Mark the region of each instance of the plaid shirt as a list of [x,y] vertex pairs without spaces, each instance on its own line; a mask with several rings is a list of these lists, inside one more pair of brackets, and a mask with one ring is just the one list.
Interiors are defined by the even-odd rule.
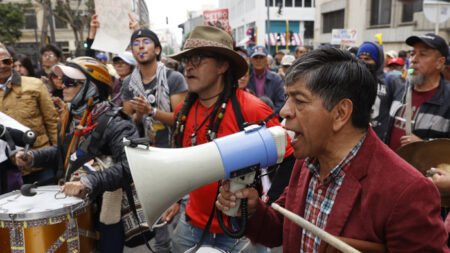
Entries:
[[[311,171],[312,175],[309,185],[306,198],[304,218],[321,229],[325,228],[329,216],[332,210],[336,197],[344,179],[345,173],[349,166],[352,159],[354,158],[365,139],[365,134],[343,160],[334,168],[332,170],[328,176],[321,183],[319,171],[319,163],[317,159],[305,158],[305,166]],[[300,252],[318,252],[321,239],[303,228],[302,232]]]

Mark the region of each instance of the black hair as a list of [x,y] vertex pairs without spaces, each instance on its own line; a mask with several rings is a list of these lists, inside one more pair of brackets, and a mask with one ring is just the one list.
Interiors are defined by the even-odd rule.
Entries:
[[52,44],[47,44],[41,48],[40,53],[42,55],[47,51],[51,51],[60,59],[62,59],[62,53],[61,49],[57,46]]
[[406,58],[407,56],[407,52],[404,50],[400,50],[398,53],[398,57],[402,58]]
[[[219,65],[222,62],[228,62],[229,66],[227,70],[223,75],[224,81],[224,89],[220,94],[214,107],[211,113],[211,116],[209,120],[208,133],[207,139],[211,141],[215,138],[222,119],[226,109],[226,105],[228,101],[236,90],[238,86],[238,80],[235,75],[232,66],[232,61],[223,56],[219,56],[215,57]],[[190,92],[188,92],[181,108],[178,112],[175,117],[175,125],[171,140],[172,142],[172,147],[182,147],[183,143],[183,137],[188,114],[191,108],[194,104],[198,97],[198,94]]]
[[29,76],[34,77],[35,75],[34,69],[33,66],[31,59],[27,56],[23,54],[18,54],[14,56],[14,62],[16,61],[20,61],[21,65],[26,68],[29,74]]
[[352,123],[356,128],[367,129],[369,125],[372,105],[374,104],[377,88],[375,80],[370,72],[364,64],[349,52],[329,47],[315,50],[295,61],[286,74],[285,81],[286,86],[292,85],[298,81],[303,80],[312,93],[320,97],[325,108],[330,111],[339,101],[346,98],[351,100],[353,104]]

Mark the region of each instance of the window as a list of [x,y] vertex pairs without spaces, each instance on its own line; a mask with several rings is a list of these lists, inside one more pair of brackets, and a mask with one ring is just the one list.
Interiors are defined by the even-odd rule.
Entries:
[[302,0],[295,0],[295,7],[302,7],[303,5],[302,4]]
[[402,16],[401,22],[408,22],[413,21],[413,16],[415,12],[421,12],[423,9],[423,1],[421,0],[422,1],[403,3]]
[[304,32],[304,39],[312,39],[314,36],[314,21],[305,21],[304,24],[305,31]]
[[285,0],[285,7],[292,7],[293,3],[293,1],[291,0]]
[[334,29],[343,29],[344,27],[344,20],[345,10],[344,9],[336,11],[335,11],[322,14],[323,26],[323,33],[331,33],[333,28]]
[[276,0],[275,3],[275,5],[276,7],[283,6],[283,0]]
[[36,22],[37,24],[36,18],[36,14],[34,9],[28,9],[26,10],[25,11],[25,24],[24,29],[35,29],[36,27]]
[[56,29],[67,29],[67,23],[62,20],[59,18],[55,16],[54,17],[54,25]]
[[391,1],[393,0],[372,0],[371,5],[370,21],[370,25],[379,25],[390,24],[391,10]]
[[265,6],[267,7],[269,3],[269,6],[273,6],[273,0],[265,0]]
[[305,6],[303,7],[312,7],[312,0],[305,0],[304,4],[305,2]]

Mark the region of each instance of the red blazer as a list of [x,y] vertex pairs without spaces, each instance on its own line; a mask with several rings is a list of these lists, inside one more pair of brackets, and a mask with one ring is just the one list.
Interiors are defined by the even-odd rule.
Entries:
[[[444,227],[443,221],[440,215],[440,195],[434,184],[383,144],[370,127],[366,138],[359,151],[352,161],[342,184],[327,222],[325,230],[334,235],[384,244],[389,252],[450,252],[446,244],[448,235]],[[283,246],[283,253],[300,252],[301,235],[302,231],[300,227],[260,201],[256,212],[249,220],[247,235],[250,239],[270,247]],[[303,166],[303,160],[298,160],[294,167],[289,185],[277,201],[278,204],[303,217],[307,190],[311,175],[310,171]],[[325,246],[323,239],[319,251]]]

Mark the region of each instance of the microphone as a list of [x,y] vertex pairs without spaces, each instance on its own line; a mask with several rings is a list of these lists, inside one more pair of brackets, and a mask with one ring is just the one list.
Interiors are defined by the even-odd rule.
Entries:
[[22,146],[22,147],[25,146],[25,142],[24,144],[23,139],[24,132],[20,131],[20,130],[4,126],[5,125],[0,124],[0,139],[8,142],[8,138],[7,135],[9,135],[14,143],[15,145]]
[[23,159],[26,160],[27,160],[28,157],[27,156],[28,148],[29,150],[30,146],[33,146],[35,141],[36,141],[36,135],[34,131],[30,130],[27,130],[23,136],[23,141],[25,144]]
[[36,190],[34,188],[38,187],[37,186],[36,184],[23,184],[20,189],[21,194],[24,196],[30,197],[36,195]]

